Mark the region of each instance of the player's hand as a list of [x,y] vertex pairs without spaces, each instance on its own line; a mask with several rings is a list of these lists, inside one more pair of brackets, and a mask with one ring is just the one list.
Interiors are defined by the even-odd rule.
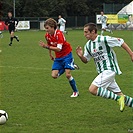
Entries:
[[54,57],[51,55],[50,54],[50,59],[54,61]]
[[39,45],[44,48],[48,47],[47,46],[47,44],[46,44],[42,41],[40,39]]
[[79,57],[82,57],[83,55],[83,51],[81,47],[79,45],[76,49],[76,52]]

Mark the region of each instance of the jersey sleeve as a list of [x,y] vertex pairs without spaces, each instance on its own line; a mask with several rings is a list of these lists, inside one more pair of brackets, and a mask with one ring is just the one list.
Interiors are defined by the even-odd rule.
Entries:
[[62,18],[62,20],[65,24],[66,22],[66,20]]
[[88,60],[86,61],[90,61],[91,57],[92,58],[87,47],[87,43],[84,47],[84,55],[83,56]]
[[106,36],[107,44],[109,47],[115,47],[116,46],[121,47],[121,46],[124,42],[125,41],[121,38],[117,38],[108,36]]
[[57,35],[57,44],[63,45],[65,41],[66,41],[63,33],[62,32],[58,32]]

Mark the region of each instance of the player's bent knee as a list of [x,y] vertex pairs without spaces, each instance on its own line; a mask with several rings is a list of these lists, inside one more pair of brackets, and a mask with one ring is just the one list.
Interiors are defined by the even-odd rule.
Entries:
[[53,76],[52,74],[52,78],[55,79],[57,79],[57,76]]
[[58,77],[58,75],[52,74],[51,75],[53,79],[57,79]]
[[71,74],[66,74],[66,78],[69,79],[71,78]]
[[52,70],[51,76],[53,76],[51,77],[55,79],[58,78],[58,71],[56,70]]
[[90,85],[89,90],[89,92],[94,95],[96,95],[97,91],[92,87]]
[[90,86],[88,91],[91,93],[93,93],[93,90]]
[[11,37],[14,37],[14,33],[12,31],[11,33]]

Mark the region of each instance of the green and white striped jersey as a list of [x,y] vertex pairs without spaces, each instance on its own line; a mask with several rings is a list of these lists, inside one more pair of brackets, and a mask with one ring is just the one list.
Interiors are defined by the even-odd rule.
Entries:
[[101,14],[100,18],[99,18],[102,24],[106,24],[107,20],[107,16],[103,15],[103,17]]
[[98,73],[100,73],[104,71],[105,70],[111,70],[116,72],[116,74],[120,74],[123,72],[121,72],[119,67],[118,64],[115,52],[114,51],[112,48],[113,47],[118,46],[120,47],[124,42],[124,40],[120,38],[116,38],[107,36],[102,36],[98,35],[94,41],[89,40],[86,44],[84,48],[84,58],[85,56],[88,62],[91,58],[93,58],[96,65],[96,66]]

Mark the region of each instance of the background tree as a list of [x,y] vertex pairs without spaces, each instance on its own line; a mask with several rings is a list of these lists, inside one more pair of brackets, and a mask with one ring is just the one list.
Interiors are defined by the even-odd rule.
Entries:
[[73,16],[77,15],[75,16],[84,15],[88,15],[89,13],[89,6],[87,4],[87,0],[81,0],[83,1],[79,0],[66,0],[66,7],[67,15],[69,16]]
[[[132,0],[94,0],[16,0],[16,16],[19,17],[45,17],[56,16],[56,17],[60,14],[64,16],[73,16],[94,15],[102,10],[103,10],[103,3],[116,3],[114,4],[122,3],[127,4],[131,2]],[[0,8],[1,8],[0,12],[0,16],[2,17],[6,17],[8,11],[13,11],[13,0],[0,0]]]

